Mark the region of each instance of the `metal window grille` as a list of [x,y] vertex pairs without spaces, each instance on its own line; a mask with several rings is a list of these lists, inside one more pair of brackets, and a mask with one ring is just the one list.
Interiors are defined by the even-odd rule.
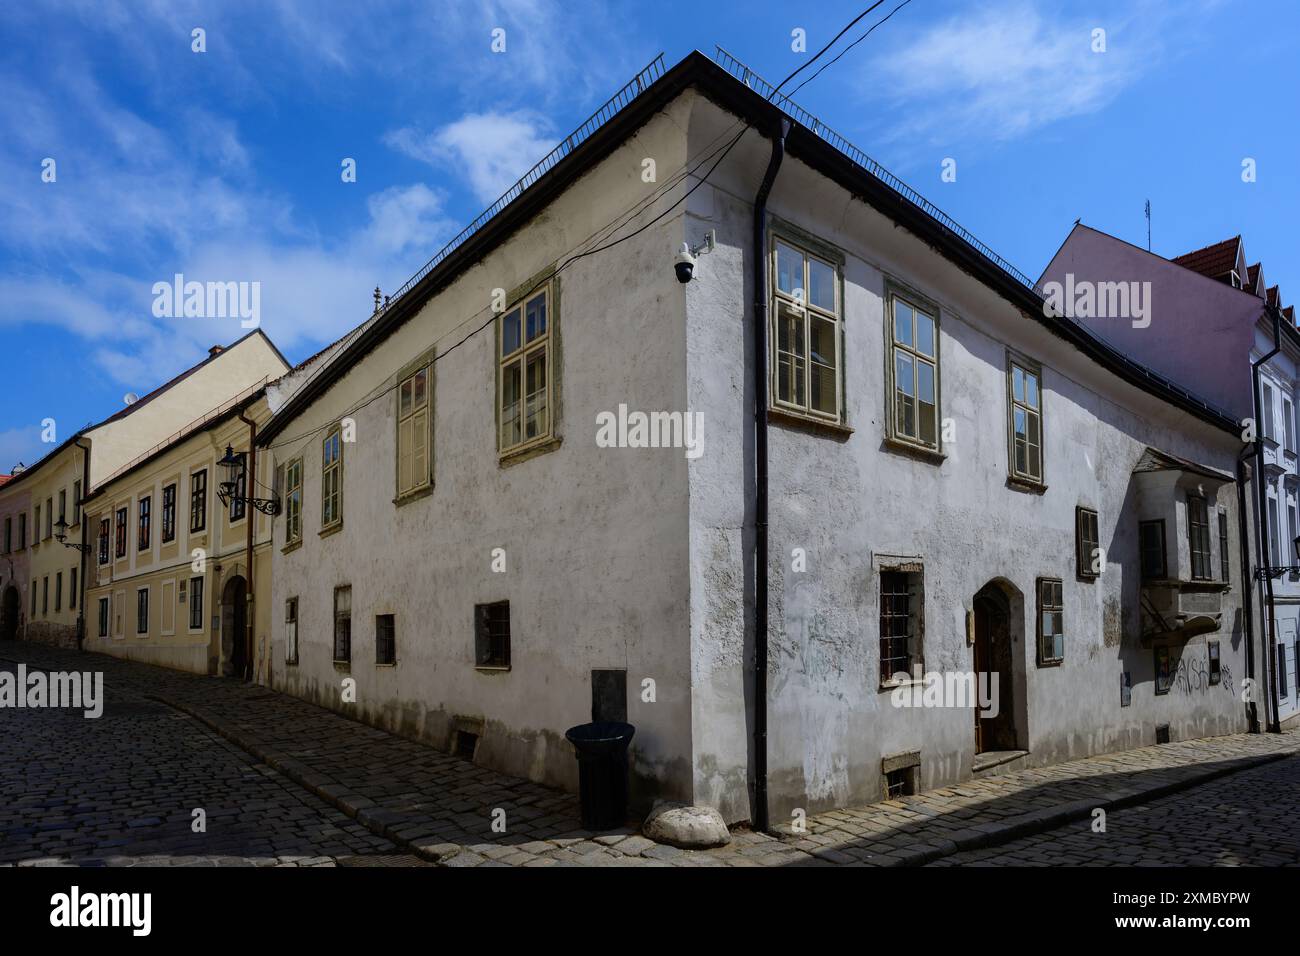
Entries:
[[908,573],[883,570],[881,574],[880,593],[880,649],[882,682],[891,680],[896,674],[906,674],[911,668],[911,598]]

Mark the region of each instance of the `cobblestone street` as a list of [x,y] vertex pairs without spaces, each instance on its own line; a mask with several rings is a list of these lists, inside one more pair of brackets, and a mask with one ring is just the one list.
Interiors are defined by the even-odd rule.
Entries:
[[[16,661],[51,670],[103,671],[107,703],[102,719],[86,720],[78,710],[0,710],[0,863],[134,863],[350,865],[539,866],[695,866],[1111,863],[1121,865],[1173,863],[1278,864],[1300,862],[1300,841],[1291,825],[1300,775],[1300,735],[1242,735],[1178,742],[979,779],[886,802],[809,816],[803,829],[780,823],[773,835],[736,830],[728,847],[689,852],[649,841],[628,828],[598,835],[581,829],[575,796],[499,773],[265,688],[32,644],[0,643],[0,667],[12,671]],[[1100,806],[1108,815],[1106,834],[1091,832],[1092,811]],[[191,832],[192,810],[206,811],[207,833]],[[491,826],[504,811],[505,833]]]

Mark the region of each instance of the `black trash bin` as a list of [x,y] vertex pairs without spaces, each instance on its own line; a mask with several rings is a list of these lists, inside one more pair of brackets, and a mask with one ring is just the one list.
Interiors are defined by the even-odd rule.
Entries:
[[588,830],[605,830],[624,826],[627,818],[628,747],[635,731],[634,725],[620,722],[594,722],[573,727],[566,731],[566,737],[574,746],[579,765],[579,784],[582,824]]

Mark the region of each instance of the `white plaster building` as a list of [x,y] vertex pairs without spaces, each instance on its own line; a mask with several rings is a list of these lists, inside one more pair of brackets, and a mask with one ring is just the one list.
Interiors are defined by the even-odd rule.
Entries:
[[[632,722],[634,793],[718,806],[729,820],[781,823],[794,811],[860,803],[993,771],[1173,739],[1241,731],[1247,724],[1239,686],[1245,670],[1234,418],[1103,345],[1075,322],[1047,318],[1032,286],[794,106],[774,107],[757,77],[694,53],[665,73],[647,71],[401,291],[383,311],[298,384],[258,439],[298,507],[274,525],[275,675],[279,688],[532,779],[575,787],[576,765],[563,731],[595,716]],[[897,707],[912,669],[949,674],[998,673],[1000,716],[980,721],[971,700],[944,707]],[[699,415],[698,446],[640,447],[634,427],[621,447],[605,447],[601,425],[636,412]],[[674,277],[673,252],[715,236],[686,286]],[[759,459],[767,461],[767,560],[754,575],[762,535]],[[771,394],[765,433],[755,429],[755,379]],[[1139,607],[1155,602],[1174,629],[1153,633]],[[768,175],[775,176],[756,242],[755,204]]]

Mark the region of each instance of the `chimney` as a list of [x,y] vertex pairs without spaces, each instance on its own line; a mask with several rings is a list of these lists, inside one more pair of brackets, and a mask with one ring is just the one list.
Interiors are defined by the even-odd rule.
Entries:
[[210,357],[214,357],[223,352],[225,347],[221,345],[213,345],[208,351]]

